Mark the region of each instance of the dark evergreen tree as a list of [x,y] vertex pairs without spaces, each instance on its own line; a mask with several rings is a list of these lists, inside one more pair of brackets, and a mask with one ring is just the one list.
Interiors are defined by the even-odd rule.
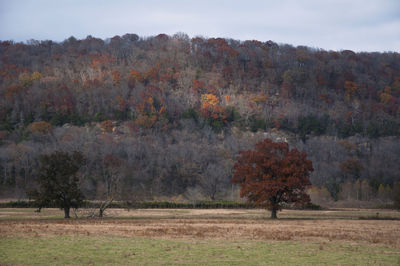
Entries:
[[64,210],[65,218],[70,218],[70,209],[81,207],[83,200],[83,195],[79,188],[79,182],[78,171],[84,162],[84,158],[80,152],[74,152],[71,154],[58,151],[51,154],[40,155],[40,166],[38,176],[39,189],[29,192],[30,196],[38,202],[40,208],[48,206],[55,206]]

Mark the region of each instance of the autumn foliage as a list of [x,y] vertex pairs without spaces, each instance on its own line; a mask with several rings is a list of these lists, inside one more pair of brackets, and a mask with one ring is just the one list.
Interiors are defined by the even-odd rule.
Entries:
[[306,153],[300,152],[296,149],[289,150],[288,144],[284,142],[274,142],[268,139],[258,142],[255,146],[255,150],[240,151],[238,159],[234,166],[234,175],[232,182],[241,185],[240,197],[247,197],[248,201],[272,211],[271,218],[277,218],[276,214],[282,207],[282,203],[294,203],[297,205],[303,205],[310,202],[310,197],[305,193],[305,189],[311,185],[309,178],[310,174],[313,170],[312,162],[306,158]]
[[208,108],[210,106],[216,106],[219,102],[218,98],[215,95],[211,94],[203,94],[201,97],[202,103],[202,107],[204,108]]
[[43,121],[38,121],[40,122],[35,122],[31,123],[29,127],[31,132],[33,133],[37,133],[43,135],[45,135],[49,133],[52,129],[52,127],[50,123]]
[[219,104],[219,100],[218,97],[213,94],[202,94],[201,97],[201,101],[202,103],[200,111],[204,119],[208,120],[211,125],[214,129],[218,131],[218,128],[220,128],[226,124],[228,123],[228,116],[230,115],[229,112],[226,107]]
[[103,159],[106,153],[124,157],[119,173],[125,185],[121,191],[128,198],[142,193],[147,197],[186,195],[191,200],[201,196],[234,197],[228,184],[232,177],[232,169],[238,147],[246,151],[251,143],[265,134],[288,137],[313,157],[314,172],[311,177],[312,183],[319,189],[312,194],[325,200],[324,186],[334,200],[391,200],[394,183],[399,180],[400,92],[400,53],[356,53],[346,50],[336,52],[272,42],[246,41],[217,38],[190,37],[183,34],[140,37],[133,33],[104,40],[90,36],[81,40],[71,37],[62,42],[30,40],[26,43],[0,40],[0,198],[23,198],[23,190],[35,184],[39,153],[57,147],[64,151],[76,147],[83,152],[90,162],[84,172],[91,179],[85,183],[85,197],[100,198],[105,187]]
[[104,132],[111,133],[113,129],[114,126],[112,121],[110,120],[106,120],[104,121],[100,124],[100,125]]

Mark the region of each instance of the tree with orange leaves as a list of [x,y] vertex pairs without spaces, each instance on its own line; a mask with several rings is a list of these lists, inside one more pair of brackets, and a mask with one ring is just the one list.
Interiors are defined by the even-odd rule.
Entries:
[[115,85],[119,85],[121,79],[121,75],[118,69],[115,69],[111,71],[111,74],[114,86]]
[[260,206],[264,207],[271,211],[271,219],[277,219],[277,211],[281,209],[283,203],[294,203],[297,205],[304,205],[310,202],[310,198],[305,191],[307,187],[311,185],[309,178],[310,174],[313,170],[312,162],[306,158],[306,153],[300,152],[296,149],[289,150],[288,144],[284,142],[274,142],[268,138],[255,144],[255,150],[239,151],[239,157],[234,166],[234,174],[232,182],[241,185],[240,197],[247,197],[248,201]]
[[201,99],[203,108],[207,108],[209,106],[216,106],[219,102],[218,97],[213,94],[202,94]]
[[345,90],[345,96],[347,101],[351,101],[356,95],[358,92],[359,87],[357,83],[352,81],[345,81],[344,86]]

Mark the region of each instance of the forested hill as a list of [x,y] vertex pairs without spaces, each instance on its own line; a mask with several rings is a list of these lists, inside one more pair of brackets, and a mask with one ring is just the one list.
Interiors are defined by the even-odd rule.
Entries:
[[[56,150],[81,150],[87,159],[82,185],[88,198],[99,198],[105,193],[110,172],[117,173],[119,177],[121,198],[136,196],[151,198],[170,196],[225,198],[233,191],[229,182],[237,150],[252,148],[256,141],[266,137],[288,141],[290,145],[306,151],[314,162],[313,184],[321,191],[327,189],[332,199],[351,198],[362,200],[372,198],[390,198],[394,182],[400,180],[400,53],[356,53],[352,51],[330,51],[276,43],[215,38],[190,38],[184,34],[169,36],[163,34],[153,37],[142,38],[133,33],[104,40],[89,36],[82,41],[71,37],[61,43],[31,40],[27,44],[8,41],[0,41],[0,174],[1,196],[24,197],[26,189],[34,184],[39,155]],[[116,162],[115,166],[108,166],[110,161]]]

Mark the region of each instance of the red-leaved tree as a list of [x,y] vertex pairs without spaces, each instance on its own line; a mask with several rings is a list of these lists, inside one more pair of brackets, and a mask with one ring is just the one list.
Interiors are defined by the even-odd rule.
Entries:
[[232,182],[241,185],[240,197],[247,197],[248,201],[260,206],[264,207],[271,211],[271,218],[277,219],[277,211],[281,209],[283,203],[294,203],[297,205],[303,205],[310,202],[310,197],[305,192],[306,187],[311,185],[309,178],[310,174],[313,170],[312,162],[306,158],[306,153],[300,152],[296,149],[289,150],[288,144],[284,142],[274,142],[268,138],[255,144],[255,150],[239,151],[239,157],[234,166],[234,174]]

